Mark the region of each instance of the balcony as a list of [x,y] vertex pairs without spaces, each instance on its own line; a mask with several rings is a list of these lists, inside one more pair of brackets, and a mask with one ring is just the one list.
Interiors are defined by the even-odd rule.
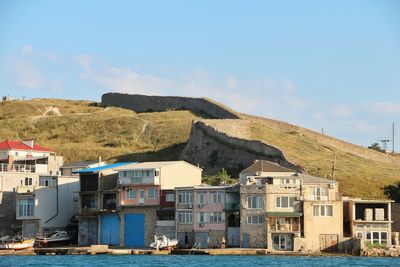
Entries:
[[140,185],[144,184],[155,185],[160,185],[160,181],[159,177],[146,176],[140,177],[124,177],[120,175],[119,178],[119,184],[128,185]]
[[37,187],[33,186],[18,186],[16,191],[18,195],[19,194],[34,194],[35,188]]
[[175,220],[157,220],[156,225],[158,227],[175,227],[175,222],[176,224]]
[[274,232],[298,232],[300,231],[300,227],[299,218],[270,218],[269,221],[269,231]]
[[225,211],[239,211],[240,209],[240,203],[226,203],[225,207]]
[[36,171],[36,166],[34,165],[16,164],[7,164],[1,163],[0,166],[0,172],[14,172],[31,173],[35,173]]
[[332,192],[332,193],[320,195],[309,194],[304,196],[304,200],[307,201],[337,201],[342,199],[342,197],[341,193],[337,192]]
[[103,198],[103,210],[116,210],[116,195],[111,195],[111,194],[109,195],[104,195]]

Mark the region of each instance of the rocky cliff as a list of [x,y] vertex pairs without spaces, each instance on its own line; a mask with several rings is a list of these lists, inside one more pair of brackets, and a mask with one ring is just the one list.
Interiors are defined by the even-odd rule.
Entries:
[[[301,168],[289,162],[281,150],[271,145],[258,141],[242,139],[228,135],[215,129],[211,125],[207,124],[207,120],[193,122],[191,133],[187,144],[180,157],[182,159],[194,164],[198,164],[204,168],[206,173],[212,173],[224,167],[233,177],[237,177],[239,172],[253,163],[257,159],[263,159],[268,160],[297,171],[301,171]],[[230,120],[231,125],[235,124],[235,120]]]

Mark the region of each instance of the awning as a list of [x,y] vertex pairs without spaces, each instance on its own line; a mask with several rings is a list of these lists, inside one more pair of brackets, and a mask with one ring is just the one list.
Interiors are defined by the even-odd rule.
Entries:
[[296,212],[266,212],[266,216],[269,217],[301,217],[303,214],[304,213]]

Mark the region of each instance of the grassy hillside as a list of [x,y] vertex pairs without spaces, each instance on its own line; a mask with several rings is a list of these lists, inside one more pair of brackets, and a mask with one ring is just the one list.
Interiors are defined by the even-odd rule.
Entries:
[[129,160],[141,160],[144,156],[152,158],[157,157],[157,153],[147,153],[160,151],[162,157],[173,158],[178,158],[182,148],[181,144],[187,141],[190,131],[192,120],[200,118],[187,111],[170,111],[166,112],[137,114],[128,110],[117,108],[107,108],[97,107],[96,103],[85,101],[76,101],[52,99],[34,99],[27,101],[18,101],[0,102],[0,140],[11,139],[34,138],[37,143],[51,148],[64,156],[66,162],[81,160],[95,159],[99,156],[109,161],[115,161],[120,159]]
[[[51,148],[64,156],[66,162],[95,159],[100,156],[110,162],[117,161],[173,160],[178,158],[188,139],[193,120],[202,119],[200,114],[194,114],[188,111],[173,111],[145,113],[138,114],[129,110],[99,106],[94,102],[51,99],[35,99],[27,101],[18,101],[0,102],[0,140],[13,139],[34,138],[37,143]],[[331,178],[334,155],[336,155],[336,170],[335,179],[340,181],[341,190],[344,195],[366,197],[383,197],[381,188],[400,179],[400,157],[393,157],[359,147],[300,127],[277,121],[242,114],[240,120],[204,120],[212,127],[229,135],[241,138],[261,141],[280,148],[290,161],[300,166],[312,175]]]
[[[364,158],[355,153],[363,148],[355,146],[354,153],[344,151],[332,145],[328,144],[330,137],[320,137],[320,141],[316,141],[316,132],[310,133],[308,130],[301,128],[278,125],[282,122],[271,125],[271,121],[260,118],[249,116],[244,116],[242,121],[221,120],[217,121],[207,120],[208,124],[219,131],[227,133],[228,135],[251,140],[258,140],[276,147],[282,150],[289,161],[300,166],[309,173],[316,176],[323,177],[332,178],[332,169],[335,155],[336,153],[336,166],[335,177],[340,183],[341,192],[345,195],[369,198],[384,197],[381,189],[384,185],[391,184],[396,181],[400,180],[400,166],[399,157],[395,157],[372,151],[372,155],[365,155],[368,151],[363,154]],[[375,161],[367,158],[376,158]],[[331,143],[336,144],[337,139]],[[347,151],[352,151],[348,147]],[[326,138],[325,142],[322,138]],[[347,144],[349,147],[353,145]]]

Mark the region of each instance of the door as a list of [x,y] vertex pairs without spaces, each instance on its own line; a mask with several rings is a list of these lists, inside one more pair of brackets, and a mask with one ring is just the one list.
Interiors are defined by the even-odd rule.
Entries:
[[196,232],[195,235],[195,242],[199,247],[200,248],[207,248],[209,247],[208,240],[208,232]]
[[249,235],[246,233],[244,233],[242,237],[243,238],[242,241],[242,247],[245,248],[249,248]]
[[27,221],[23,221],[23,237],[35,237],[37,235],[39,228],[38,222]]
[[229,247],[239,247],[240,243],[240,227],[228,227],[228,232],[227,230],[228,238],[227,242]]
[[293,235],[291,234],[274,234],[272,235],[273,243],[273,248],[274,250],[291,251],[293,250]]
[[139,192],[139,204],[144,204],[145,192],[145,190],[144,189],[140,189]]
[[125,214],[124,219],[124,246],[140,247],[144,247],[145,245],[144,234],[145,227],[144,225],[145,221],[144,214]]
[[101,234],[100,243],[106,245],[119,245],[120,237],[120,221],[117,215],[115,214],[111,214],[113,215],[102,215],[101,218]]

